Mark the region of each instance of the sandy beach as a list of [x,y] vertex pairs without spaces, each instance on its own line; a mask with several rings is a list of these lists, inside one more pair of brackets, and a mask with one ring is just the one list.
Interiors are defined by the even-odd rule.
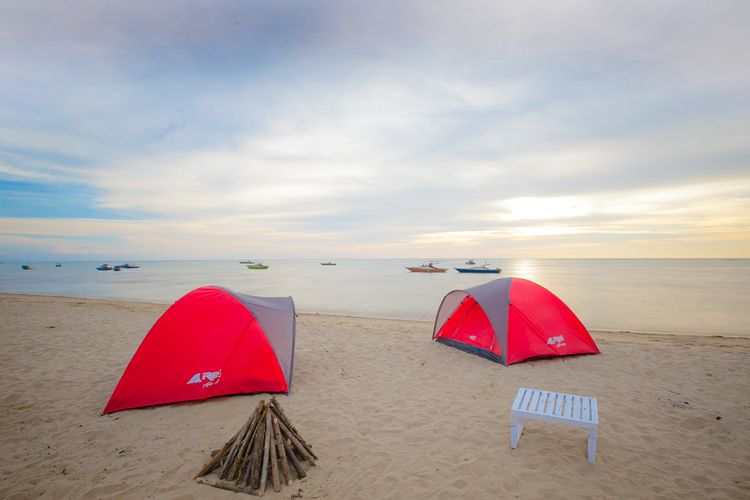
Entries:
[[[535,361],[505,367],[431,341],[432,323],[303,314],[298,318],[294,381],[291,394],[278,399],[321,459],[304,480],[266,493],[266,499],[314,498],[750,498],[750,339],[592,332],[603,354]],[[121,412],[101,417],[100,413],[137,346],[167,305],[120,301],[0,294],[0,351],[3,381],[0,391],[0,498],[253,498],[195,483],[192,477],[214,451],[235,433],[264,395],[245,395]],[[600,424],[596,463],[586,462],[586,432],[580,429],[535,421],[527,422],[518,449],[510,450],[510,405],[520,385],[598,397]]]

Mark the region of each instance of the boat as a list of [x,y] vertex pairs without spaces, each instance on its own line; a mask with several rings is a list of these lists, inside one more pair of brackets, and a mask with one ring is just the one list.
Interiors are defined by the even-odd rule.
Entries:
[[103,264],[99,266],[98,265],[96,269],[102,271],[107,271],[112,270],[112,267],[108,264]]
[[253,264],[256,262],[252,260],[242,260],[244,261],[239,261],[239,263],[244,264]]
[[442,273],[447,271],[447,268],[443,268],[437,267],[431,262],[427,263],[417,267],[406,267],[410,272],[433,273]]
[[268,269],[269,266],[267,265],[262,264],[261,262],[256,262],[258,263],[249,264],[245,266],[249,269],[259,270]]
[[120,266],[116,265],[115,267],[114,265],[113,271],[120,271],[122,270],[122,266]]
[[470,259],[466,261],[465,264],[469,265],[473,265],[472,266],[476,264],[476,262],[472,259]]
[[123,269],[136,269],[140,267],[141,266],[130,264],[131,263],[126,263],[115,267],[119,267]]
[[27,270],[32,270],[33,268],[32,266],[28,265],[21,265],[22,269]]
[[326,266],[334,266],[337,264],[334,262],[324,262],[326,263],[321,263],[321,265]]
[[61,263],[57,263],[56,262],[55,267],[62,267],[62,264]]
[[486,262],[485,264],[471,267],[467,268],[453,268],[460,273],[500,273],[502,269],[498,268],[490,268]]

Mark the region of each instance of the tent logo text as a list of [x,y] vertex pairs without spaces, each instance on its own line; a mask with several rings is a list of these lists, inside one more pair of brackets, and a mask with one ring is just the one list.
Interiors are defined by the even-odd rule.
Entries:
[[221,370],[217,371],[211,372],[199,372],[190,378],[187,384],[203,384],[202,387],[206,388],[219,383],[221,375]]
[[547,340],[547,345],[549,345],[553,346],[557,348],[564,347],[565,345],[565,340],[563,335],[559,335],[557,336],[549,337]]

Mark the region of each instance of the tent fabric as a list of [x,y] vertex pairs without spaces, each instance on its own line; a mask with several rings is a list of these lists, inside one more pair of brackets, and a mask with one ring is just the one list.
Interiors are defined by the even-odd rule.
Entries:
[[143,339],[113,392],[103,412],[110,413],[126,409],[183,401],[200,400],[218,396],[243,393],[270,392],[288,393],[291,387],[295,336],[295,308],[291,297],[258,297],[237,293],[224,288],[208,286],[191,291],[168,308]]
[[[271,344],[286,378],[291,386],[295,335],[295,322],[294,305],[291,297],[258,297],[237,293],[224,289],[241,301],[256,318],[263,327],[268,339]],[[288,314],[290,303],[292,314]],[[290,330],[293,335],[287,335]]]
[[531,281],[519,278],[503,278],[463,290],[450,291],[444,298],[438,311],[433,332],[434,340],[506,365],[537,357],[561,356],[587,353],[594,354],[599,352],[598,348],[585,327],[564,302],[547,289]]

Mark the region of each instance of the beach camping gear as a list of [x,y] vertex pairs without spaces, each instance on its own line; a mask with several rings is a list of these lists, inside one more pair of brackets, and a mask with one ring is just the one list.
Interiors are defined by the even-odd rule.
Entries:
[[257,297],[238,293],[223,288],[208,286],[191,291],[168,308],[147,334],[131,360],[104,409],[104,414],[126,409],[181,401],[198,400],[229,394],[267,392],[287,393],[291,388],[295,334],[295,312],[292,297]]
[[590,463],[594,463],[596,451],[598,428],[598,414],[597,399],[593,397],[575,395],[524,388],[520,388],[513,403],[511,413],[511,448],[516,449],[526,419],[536,419],[585,428],[588,432],[587,458]]
[[433,332],[434,340],[506,365],[537,357],[559,356],[599,352],[597,346],[580,320],[558,297],[543,287],[531,281],[519,278],[503,278],[463,290],[453,290],[445,296],[438,310]]
[[196,475],[195,480],[217,470],[217,478],[212,480],[200,479],[198,481],[218,488],[260,496],[264,494],[269,480],[274,491],[280,492],[282,481],[291,486],[295,477],[301,479],[307,476],[302,463],[305,462],[314,467],[318,458],[312,448],[302,437],[282,408],[274,396],[268,404],[262,399],[253,413],[234,437],[230,439],[218,453],[213,454],[211,458]]

